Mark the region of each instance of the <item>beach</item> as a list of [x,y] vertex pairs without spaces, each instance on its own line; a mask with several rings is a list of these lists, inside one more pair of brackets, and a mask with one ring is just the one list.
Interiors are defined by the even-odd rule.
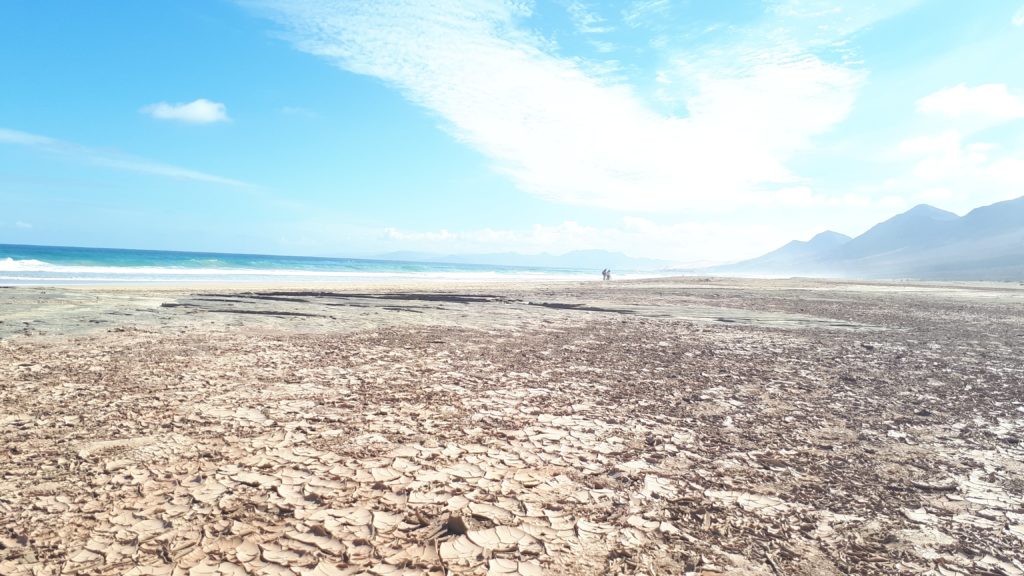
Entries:
[[461,283],[5,287],[0,292],[0,574],[334,575],[339,574],[733,574],[774,576],[850,574],[1024,574],[1024,286],[1017,283],[936,283],[662,278],[636,281]]

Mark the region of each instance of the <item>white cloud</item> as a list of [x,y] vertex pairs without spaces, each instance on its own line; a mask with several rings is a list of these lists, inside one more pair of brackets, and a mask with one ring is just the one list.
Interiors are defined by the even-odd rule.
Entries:
[[896,159],[910,163],[911,170],[906,175],[886,181],[885,188],[926,201],[942,201],[942,207],[960,212],[999,201],[1019,197],[1024,189],[1024,150],[1005,149],[990,142],[972,141],[958,130],[948,130],[940,133],[909,138],[899,143],[896,148]]
[[11,144],[37,148],[51,152],[65,154],[90,163],[123,171],[139,173],[175,179],[209,183],[235,187],[248,187],[249,185],[240,181],[182,167],[83,146],[73,143],[39,135],[4,128],[0,128],[0,144]]
[[229,121],[225,104],[201,98],[191,102],[173,104],[165,102],[161,102],[143,107],[141,111],[157,119],[178,121],[195,124],[204,124]]
[[22,221],[16,221],[14,226],[20,229],[29,229],[33,228],[33,224]]
[[1024,118],[1024,98],[1011,94],[1005,84],[985,84],[971,87],[961,84],[940,90],[922,98],[917,101],[917,108],[919,112],[939,115],[951,118],[973,117],[996,121],[1003,121]]
[[[455,137],[483,152],[522,189],[556,201],[625,210],[656,211],[730,207],[743,200],[798,181],[786,166],[788,160],[847,116],[864,75],[845,64],[830,62],[804,49],[797,40],[754,31],[728,52],[676,54],[672,82],[689,115],[682,117],[656,113],[634,87],[611,81],[577,59],[559,56],[522,21],[530,14],[518,3],[455,0],[338,3],[315,0],[284,2],[266,0],[255,2],[288,27],[297,47],[353,72],[381,78],[398,88],[408,99],[438,114]],[[627,20],[635,23],[665,7],[665,2],[643,2],[629,9]]]
[[936,135],[918,137],[904,140],[897,146],[900,151],[917,160],[912,174],[923,181],[936,182],[946,181],[965,172],[974,172],[990,163],[990,153],[995,146],[984,142],[964,143],[962,135],[953,129]]
[[1012,24],[1016,26],[1024,26],[1024,6],[1021,6],[1015,13],[1012,18]]

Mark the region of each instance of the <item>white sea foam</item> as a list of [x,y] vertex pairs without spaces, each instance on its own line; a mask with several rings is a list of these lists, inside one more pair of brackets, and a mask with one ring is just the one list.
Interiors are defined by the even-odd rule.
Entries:
[[[200,268],[60,265],[30,259],[19,260],[8,258],[0,259],[0,283],[33,284],[60,283],[133,283],[246,282],[270,283],[294,281],[299,282],[319,281],[328,282],[496,282],[585,281],[596,280],[596,275],[583,272],[546,271],[511,269],[471,271],[463,270],[432,270],[404,271],[265,269],[225,268]],[[651,277],[658,275],[620,274],[619,279]]]
[[41,271],[52,265],[42,261],[29,259],[25,260],[17,260],[7,257],[0,260],[0,271]]
[[586,279],[583,275],[522,271],[509,272],[483,271],[319,271],[314,270],[202,268],[131,267],[55,265],[35,260],[12,260],[8,258],[0,262],[0,282],[36,283],[57,282],[90,283],[151,282],[262,282],[309,281],[315,280],[344,282],[367,281],[373,282],[390,281],[473,282],[504,281],[575,280]]

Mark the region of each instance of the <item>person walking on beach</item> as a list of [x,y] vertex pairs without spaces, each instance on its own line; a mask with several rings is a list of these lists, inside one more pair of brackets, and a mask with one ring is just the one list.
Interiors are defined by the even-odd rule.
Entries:
[[607,280],[609,279],[609,273],[608,269],[603,269],[602,272],[602,279],[606,281]]

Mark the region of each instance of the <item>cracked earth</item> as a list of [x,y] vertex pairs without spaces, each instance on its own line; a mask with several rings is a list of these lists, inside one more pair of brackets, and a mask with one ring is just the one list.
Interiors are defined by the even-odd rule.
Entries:
[[1024,291],[1018,287],[691,280],[628,283],[368,291],[9,288],[0,291],[0,574],[334,575],[341,574],[743,574],[771,576],[833,574],[1024,574]]

